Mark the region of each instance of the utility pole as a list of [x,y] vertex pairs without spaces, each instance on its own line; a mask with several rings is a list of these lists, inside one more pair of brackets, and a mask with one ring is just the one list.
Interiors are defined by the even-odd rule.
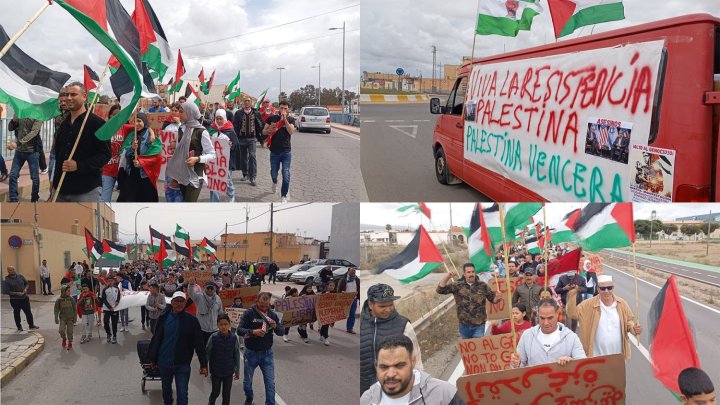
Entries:
[[706,250],[706,256],[709,256],[709,252],[710,232],[710,226],[712,219],[712,210],[710,210],[709,214],[707,231]]
[[248,228],[249,216],[248,209],[248,205],[246,202],[246,209],[245,207],[246,214],[246,218],[245,225],[246,223],[245,236],[245,246],[244,251],[245,249],[244,261],[247,261],[247,249],[249,244],[248,233]]
[[279,70],[280,75],[279,76],[280,79],[279,84],[279,90],[278,101],[281,101],[282,87],[282,70],[286,69],[284,68],[286,67],[277,67],[274,69]]
[[274,205],[275,204],[271,202],[270,217],[270,248],[269,261],[272,262],[273,260],[273,241],[274,213],[273,209]]
[[224,260],[227,264],[227,248],[228,226],[227,221],[225,224],[225,238],[224,249],[225,247],[224,254]]
[[432,79],[432,93],[435,94],[436,92],[436,54],[437,50],[435,45],[432,45],[433,62]]

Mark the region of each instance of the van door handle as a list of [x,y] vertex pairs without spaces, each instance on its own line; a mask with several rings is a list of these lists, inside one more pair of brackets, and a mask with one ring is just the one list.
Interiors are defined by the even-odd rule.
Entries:
[[456,128],[463,128],[463,124],[459,122],[455,124]]

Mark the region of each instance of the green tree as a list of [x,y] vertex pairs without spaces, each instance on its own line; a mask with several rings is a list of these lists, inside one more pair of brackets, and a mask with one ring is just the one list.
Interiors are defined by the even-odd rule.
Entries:
[[675,224],[663,224],[662,229],[662,230],[666,235],[670,235],[674,232],[677,232],[678,228],[679,227]]
[[[650,233],[651,229],[650,225],[651,221],[649,220],[640,219],[634,221],[635,225],[635,230],[637,234],[640,234],[643,239],[650,239]],[[653,240],[659,239],[657,233],[663,230],[663,223],[659,220],[652,220],[652,226]]]
[[702,232],[699,225],[697,224],[684,224],[680,226],[680,229],[682,233],[689,236],[693,236],[697,234]]
[[[706,235],[708,235],[718,229],[720,226],[717,222],[706,222],[700,225],[700,231]],[[709,233],[708,230],[708,226],[709,228]]]

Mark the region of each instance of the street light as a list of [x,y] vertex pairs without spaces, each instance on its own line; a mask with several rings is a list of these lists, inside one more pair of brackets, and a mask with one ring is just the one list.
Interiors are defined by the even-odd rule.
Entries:
[[[329,30],[334,30],[343,29],[343,47],[342,68],[342,87],[341,100],[343,111],[343,118],[345,113],[345,88],[344,84],[345,62],[345,22],[344,20],[342,28],[337,27],[329,28]],[[344,118],[343,121],[344,124]]]
[[278,103],[280,100],[281,102],[280,97],[282,93],[282,70],[286,69],[283,67],[277,67],[274,69],[279,70],[280,76],[280,83],[279,87],[280,87],[278,98]]
[[656,218],[656,212],[654,209],[651,213],[650,233],[650,249],[652,248],[653,230],[653,223]]
[[317,66],[311,66],[311,68],[317,68],[318,70],[318,98],[317,105],[320,106],[320,101],[321,91],[320,82],[321,66],[319,61]]
[[135,250],[136,248],[135,258],[137,261],[138,252],[140,252],[140,250],[138,247],[138,242],[137,223],[137,219],[138,215],[141,211],[145,209],[150,208],[148,205],[137,210],[135,217],[135,223],[134,221],[135,229]]

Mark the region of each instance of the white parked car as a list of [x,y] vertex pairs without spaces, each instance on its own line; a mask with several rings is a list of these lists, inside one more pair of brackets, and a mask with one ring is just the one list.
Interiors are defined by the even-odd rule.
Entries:
[[[290,276],[290,281],[299,284],[305,285],[311,283],[317,285],[321,284],[319,274],[322,269],[326,267],[326,265],[317,265],[305,271],[300,271],[295,273]],[[333,279],[337,281],[347,273],[348,267],[343,266],[331,265],[333,272]]]
[[306,130],[321,130],[328,134],[331,132],[331,121],[329,111],[324,107],[319,107],[303,107],[300,112],[299,120],[296,121],[296,126],[299,132],[303,132]]
[[276,274],[277,279],[280,281],[289,281],[290,276],[295,273],[299,271],[303,271],[312,268],[315,264],[297,264],[287,269],[279,270]]

